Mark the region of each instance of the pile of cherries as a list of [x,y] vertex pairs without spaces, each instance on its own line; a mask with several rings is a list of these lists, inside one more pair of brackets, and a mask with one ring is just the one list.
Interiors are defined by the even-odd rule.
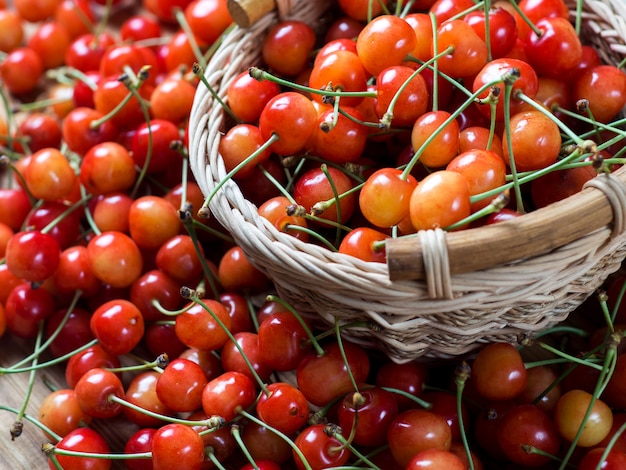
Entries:
[[[28,388],[48,366],[64,366],[66,388],[51,391],[34,416],[27,414],[29,392],[19,410],[0,402],[0,411],[16,415],[9,435],[18,441],[24,426],[40,427],[44,458],[52,469],[107,469],[120,464],[129,469],[289,469],[362,468],[379,469],[626,468],[626,361],[621,359],[623,277],[616,276],[602,293],[580,309],[589,315],[590,328],[558,327],[548,336],[487,345],[472,360],[433,365],[416,362],[400,364],[342,338],[342,331],[361,324],[321,330],[272,293],[271,282],[208,214],[208,203],[188,169],[187,126],[196,86],[208,86],[202,72],[232,21],[225,0],[146,0],[142,3],[111,0],[14,0],[9,7],[0,0],[0,135],[2,174],[0,193],[0,333],[32,345],[32,354],[0,369],[0,374],[31,374]],[[589,178],[622,164],[623,132],[616,117],[626,102],[626,77],[618,66],[602,64],[595,49],[582,45],[563,0],[526,0],[483,5],[469,0],[419,0],[412,2],[338,0],[322,38],[309,24],[284,20],[269,32],[262,46],[263,63],[240,74],[228,88],[224,109],[232,117],[218,148],[230,173],[262,215],[287,234],[365,259],[384,262],[384,239],[435,227],[458,229],[513,217],[576,192]],[[123,419],[130,425],[123,449],[112,447],[93,425]]]

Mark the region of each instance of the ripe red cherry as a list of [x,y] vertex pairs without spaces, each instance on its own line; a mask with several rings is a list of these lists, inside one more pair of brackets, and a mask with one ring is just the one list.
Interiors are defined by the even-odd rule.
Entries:
[[519,352],[513,345],[506,343],[492,343],[479,351],[472,365],[472,374],[471,381],[477,392],[483,397],[489,400],[509,400],[519,395],[525,389],[527,375],[523,360]]
[[169,409],[179,412],[191,412],[200,408],[202,403],[202,392],[204,387],[208,381],[201,367],[197,364],[187,359],[176,358],[167,365],[159,377],[156,386],[156,392],[160,399]]
[[38,418],[40,422],[62,437],[64,437],[76,429],[80,426],[89,425],[92,418],[81,410],[76,398],[74,389],[60,389],[52,392],[44,398],[39,406]]
[[264,39],[261,50],[263,60],[268,67],[277,73],[284,76],[293,77],[298,75],[304,71],[307,65],[316,40],[315,33],[311,26],[301,21],[291,20],[286,20],[280,22],[270,29]]
[[[502,80],[504,76],[514,70],[519,72],[519,76],[512,86],[511,113],[515,114],[526,107],[525,103],[515,99],[515,94],[518,89],[527,97],[532,98],[536,96],[538,88],[538,79],[537,74],[530,64],[521,60],[509,58],[500,58],[489,62],[478,72],[474,79],[472,88],[474,92],[478,92],[478,90],[488,84]],[[504,118],[504,99],[499,99],[496,105],[496,119],[501,122]],[[491,117],[491,106],[488,104],[482,104],[477,107],[485,116]],[[504,97],[504,84],[500,82],[493,85],[501,90],[499,96]],[[485,98],[490,94],[490,89],[485,89],[479,96],[480,100]]]
[[[427,111],[429,103],[429,93],[426,81],[423,75],[419,74],[413,77],[408,81],[414,72],[413,68],[403,65],[389,67],[381,71],[376,80],[376,111],[381,120],[390,110],[393,117],[390,125],[401,127],[412,126],[416,119]],[[392,111],[390,107],[392,100],[396,100]],[[396,96],[402,86],[402,91]]]
[[32,231],[18,232],[11,237],[8,242],[6,248],[6,263],[11,273],[17,277],[33,282],[39,282],[43,281],[52,275],[59,264],[61,252],[60,247],[56,239],[50,235],[39,231],[34,230]]
[[57,148],[44,148],[34,153],[31,157],[27,167],[25,177],[27,185],[34,197],[50,201],[60,200],[70,195],[74,188],[77,180],[76,175],[67,158]]
[[[57,448],[70,451],[97,454],[106,454],[110,453],[110,449],[104,437],[94,430],[88,427],[80,427],[67,434],[56,446]],[[111,461],[105,458],[82,457],[74,456],[57,455],[56,457],[59,465],[65,469],[79,469],[108,470],[111,466]],[[50,470],[54,470],[58,467],[49,460],[49,466]]]
[[[316,203],[325,203],[330,200],[328,207],[322,207],[320,212],[315,214],[320,218],[336,222],[345,223],[349,220],[355,210],[356,196],[352,193],[339,199],[338,205],[336,199],[334,189],[340,195],[348,191],[353,187],[353,183],[347,175],[340,170],[333,167],[327,167],[328,176],[319,168],[315,168],[306,172],[300,176],[294,187],[294,198],[298,204],[304,207],[307,212],[310,212]],[[333,182],[332,186],[329,179]]]
[[121,404],[111,400],[111,395],[123,399],[125,394],[123,386],[118,376],[114,373],[104,369],[96,368],[88,371],[79,379],[74,388],[77,401],[83,412],[94,418],[111,418],[121,413],[122,409]]
[[271,99],[264,108],[259,118],[259,127],[263,137],[266,141],[275,135],[278,139],[271,146],[271,150],[280,155],[292,155],[303,149],[314,130],[317,119],[317,113],[310,99],[299,93],[293,92],[283,92]]
[[120,361],[118,357],[107,352],[99,345],[97,344],[88,348],[81,352],[75,354],[71,357],[66,365],[65,374],[65,380],[70,388],[74,388],[81,377],[88,371],[94,368],[115,368],[120,367]]
[[359,227],[349,232],[342,240],[338,248],[338,253],[345,253],[368,262],[373,262],[386,263],[386,250],[384,244],[379,244],[388,238],[387,234],[368,227]]
[[175,413],[164,405],[157,395],[156,390],[157,383],[160,377],[160,373],[149,369],[134,376],[128,385],[125,395],[126,402],[140,408],[139,410],[125,406],[123,410],[124,416],[127,420],[141,427],[157,427],[164,424],[163,420],[157,417],[146,414],[143,410],[149,411],[160,416],[173,416]]
[[89,258],[94,275],[103,282],[115,287],[129,287],[141,274],[143,267],[143,259],[140,251],[136,244],[130,237],[125,234],[120,232],[110,231],[98,235],[90,240],[87,247]]
[[294,434],[305,425],[309,416],[309,405],[303,393],[297,388],[290,384],[279,382],[275,382],[267,385],[268,394],[262,392],[256,405],[256,411],[259,418],[269,426],[288,435]]
[[172,468],[183,468],[191,470],[200,470],[204,459],[204,444],[202,439],[194,429],[188,426],[180,424],[172,423],[157,429],[152,438],[152,461],[154,470],[164,470]]
[[395,168],[381,168],[368,177],[359,194],[359,206],[362,214],[367,220],[378,227],[389,228],[397,224],[408,215],[411,195],[417,184],[416,179],[410,175],[406,178],[402,177],[403,172]]
[[225,327],[229,330],[231,324],[231,320],[229,314],[224,305],[215,300],[206,299],[203,303],[212,311],[210,312],[204,309],[201,305],[197,304],[193,305],[183,313],[177,316],[175,325],[176,333],[180,340],[189,347],[192,347],[203,350],[215,350],[221,348],[229,338],[220,325],[213,316],[220,320]]
[[252,123],[257,122],[262,111],[266,104],[274,97],[279,94],[280,88],[277,83],[267,80],[263,81],[259,81],[251,77],[248,71],[242,72],[232,81],[227,89],[227,96],[228,104],[235,115],[242,121],[246,123]]
[[418,453],[411,459],[406,468],[406,470],[425,470],[430,469],[434,470],[438,469],[455,470],[462,470],[466,468],[462,460],[450,451],[441,449],[428,449]]
[[141,248],[151,250],[157,250],[169,240],[180,233],[181,227],[180,218],[176,209],[169,201],[159,196],[145,195],[134,200],[130,207],[129,214],[129,229],[130,235],[135,243]]
[[[341,445],[340,441],[329,435],[325,430],[325,424],[316,424],[307,427],[298,434],[294,441],[295,444],[302,453],[311,468],[319,470],[344,465],[350,457],[351,453],[346,447]],[[299,470],[303,470],[307,468],[302,462],[299,455],[294,451],[293,455],[296,465]]]
[[398,405],[393,393],[377,387],[363,390],[358,393],[348,393],[342,401],[338,411],[339,426],[346,432],[350,432],[355,425],[354,443],[363,446],[378,446],[384,444],[387,438],[387,431],[391,423],[398,414]]
[[[500,6],[491,8],[488,13],[490,45],[491,58],[498,58],[502,57],[515,45],[517,38],[517,28],[514,16],[505,8]],[[485,40],[486,36],[486,24],[485,20],[486,12],[479,9],[464,16],[463,20],[468,23],[481,39]]]
[[385,68],[401,64],[409,53],[414,49],[417,41],[413,28],[403,19],[393,15],[380,15],[372,20],[362,29],[357,38],[357,49],[358,55],[364,67],[371,75],[376,76]]
[[310,350],[310,346],[307,342],[309,338],[305,329],[295,316],[290,312],[277,312],[264,319],[259,327],[258,334],[258,342],[262,361],[274,370],[285,371],[295,369],[300,361]]
[[548,457],[539,453],[525,452],[523,446],[527,445],[532,446],[550,455],[556,455],[560,447],[560,439],[553,422],[548,414],[531,404],[517,405],[508,411],[500,424],[498,435],[498,443],[510,461],[523,465],[534,466],[541,465],[550,461]]
[[26,338],[35,338],[37,333],[40,322],[50,317],[55,312],[55,302],[51,293],[42,287],[35,288],[32,283],[26,283],[24,282],[15,286],[11,291],[6,300],[4,307],[4,319],[6,323],[6,327],[14,334],[19,337]]
[[434,448],[445,450],[450,449],[452,439],[450,427],[444,418],[427,410],[419,409],[411,409],[397,415],[388,427],[387,440],[394,459],[401,467],[405,468],[413,457],[421,451]]
[[582,45],[579,37],[573,25],[568,19],[559,17],[548,17],[538,21],[535,25],[541,34],[531,33],[526,42],[525,52],[529,62],[539,75],[558,78],[575,68],[582,58]]
[[18,95],[27,93],[35,89],[44,71],[44,67],[40,58],[33,49],[25,47],[21,47],[9,52],[4,59],[0,67],[0,76],[6,89],[12,93]]
[[[258,334],[251,332],[244,331],[233,334],[235,342],[229,341],[222,347],[221,352],[222,365],[225,371],[236,371],[248,376],[251,380],[255,380],[255,376],[252,372],[253,369],[263,382],[267,382],[273,370],[261,360],[261,353],[258,340]],[[244,356],[249,360],[245,361]],[[243,352],[240,352],[240,347]]]
[[[152,446],[152,441],[153,437],[157,430],[153,428],[141,428],[129,437],[124,447],[124,453],[131,454],[147,452],[151,452]],[[129,458],[123,462],[128,470],[152,470],[152,463],[151,459],[137,459]]]
[[128,301],[123,299],[119,299],[106,302],[93,312],[90,322],[92,332],[104,349],[115,355],[121,355],[130,352],[139,342],[143,336],[145,328],[143,318],[140,311],[135,305]]
[[254,401],[256,397],[256,388],[252,380],[242,373],[233,371],[228,371],[208,382],[204,388],[202,394],[202,407],[207,416],[221,416],[224,420],[229,421],[233,419],[238,413],[240,409],[247,409]]
[[609,122],[623,107],[626,102],[626,75],[619,69],[610,65],[598,65],[587,70],[575,81],[572,94],[574,102],[583,99],[588,101],[589,110],[595,119],[601,122]]
[[[320,356],[315,353],[311,353],[304,357],[298,365],[296,375],[298,386],[312,405],[323,406],[335,399],[353,390],[353,386],[347,372],[347,367],[349,367],[357,384],[364,383],[369,373],[370,362],[367,353],[360,347],[351,343],[343,342],[344,350],[347,360],[347,366],[344,360],[337,343],[331,343],[324,348],[324,354]],[[319,373],[327,378],[324,387],[319,387]]]
[[460,221],[469,216],[471,212],[469,186],[464,176],[456,172],[447,170],[441,170],[432,173],[422,180],[414,190],[411,196],[409,208],[409,214],[411,222],[415,230],[443,228]]
[[136,180],[137,174],[133,158],[128,150],[116,142],[109,141],[96,144],[87,151],[81,161],[79,178],[86,190],[93,195],[109,194],[116,192],[123,192],[131,188]]

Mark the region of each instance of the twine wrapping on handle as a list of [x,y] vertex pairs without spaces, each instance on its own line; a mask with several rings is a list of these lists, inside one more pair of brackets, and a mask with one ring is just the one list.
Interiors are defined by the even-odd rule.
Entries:
[[234,22],[241,28],[248,28],[265,15],[275,10],[278,12],[278,17],[282,20],[291,14],[293,7],[293,0],[229,0],[227,6],[230,14]]
[[423,258],[429,297],[432,299],[449,299],[453,298],[451,283],[448,253],[446,242],[445,233],[442,229],[438,228],[433,230],[422,230],[417,233],[423,248]]
[[626,184],[614,175],[603,173],[585,183],[583,187],[593,187],[603,192],[610,204],[613,211],[613,224],[612,239],[622,234],[626,228]]

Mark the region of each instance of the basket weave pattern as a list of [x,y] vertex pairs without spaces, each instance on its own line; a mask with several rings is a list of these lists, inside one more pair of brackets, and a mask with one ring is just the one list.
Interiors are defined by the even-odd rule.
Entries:
[[[586,235],[548,254],[485,270],[451,276],[449,289],[453,298],[433,298],[426,281],[390,281],[387,265],[367,263],[294,238],[277,230],[266,220],[258,215],[256,206],[246,200],[235,182],[228,181],[209,204],[211,212],[229,231],[251,261],[274,280],[278,294],[306,316],[332,326],[338,317],[340,324],[364,321],[378,328],[350,328],[345,336],[363,345],[380,349],[398,363],[420,358],[440,359],[465,354],[485,343],[496,341],[513,341],[519,333],[539,331],[562,321],[603,283],[608,275],[617,270],[626,256],[626,233],[608,226]],[[204,86],[199,85],[190,120],[190,164],[205,196],[228,174],[217,149],[225,124],[225,114]],[[260,61],[260,43],[270,27],[278,21],[278,13],[267,15],[247,30],[237,28],[226,38],[207,67],[205,76],[223,100],[228,86],[237,74]],[[605,62],[616,64],[626,55],[626,5],[622,0],[584,1],[582,32],[584,41],[595,46]],[[294,1],[291,16],[319,26],[327,3],[323,2]],[[618,206],[613,210],[626,212],[626,206]],[[576,2],[569,0],[568,4],[574,11]]]

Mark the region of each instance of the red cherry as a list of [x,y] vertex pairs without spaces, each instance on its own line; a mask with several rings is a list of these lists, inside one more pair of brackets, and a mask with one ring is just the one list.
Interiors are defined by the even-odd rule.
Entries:
[[202,439],[195,430],[188,426],[173,423],[164,426],[158,429],[152,437],[152,461],[154,470],[164,470],[178,467],[193,470],[200,470],[204,459],[204,444]]
[[240,409],[247,409],[254,401],[256,397],[256,389],[254,383],[245,375],[241,373],[233,371],[229,371],[208,382],[204,388],[202,394],[202,407],[207,416],[221,416],[224,420],[229,421],[235,417]]
[[[87,427],[79,427],[68,434],[60,441],[56,445],[57,448],[70,451],[97,454],[110,454],[110,449],[105,439],[99,433],[92,429]],[[79,469],[108,470],[111,465],[111,461],[105,458],[82,457],[74,456],[57,455],[56,457],[59,465],[66,470]],[[49,460],[49,466],[50,470],[54,470],[58,467]]]
[[259,418],[269,426],[288,435],[293,435],[305,425],[309,416],[309,405],[303,393],[297,388],[290,384],[279,382],[275,382],[267,385],[268,394],[262,392],[256,405],[256,411]]
[[90,325],[92,332],[104,349],[115,355],[121,355],[130,352],[140,341],[145,330],[144,321],[140,311],[135,305],[128,301],[123,299],[118,299],[107,302],[94,311],[90,321]]
[[50,235],[34,230],[33,231],[19,232],[13,235],[9,240],[6,247],[6,261],[8,268],[14,276],[33,282],[39,282],[43,281],[52,275],[59,264],[61,252],[60,247],[56,239]]
[[189,412],[194,411],[200,408],[202,404],[202,392],[204,387],[208,381],[201,367],[197,364],[187,359],[176,358],[165,367],[156,384],[156,392],[163,404],[173,411],[182,412],[186,411]]
[[[336,466],[340,466],[346,463],[350,457],[350,452],[346,447],[341,445],[340,441],[326,433],[324,424],[316,424],[307,427],[298,434],[294,441],[295,444],[303,455],[311,468],[320,470],[326,468],[331,468]],[[296,465],[299,470],[303,470],[306,468],[301,460],[300,456],[294,451],[293,455]]]
[[100,368],[96,368],[88,371],[79,379],[74,388],[77,401],[83,412],[94,418],[110,418],[119,414],[122,410],[122,405],[110,399],[112,395],[124,399],[124,389],[119,377],[114,373]]

